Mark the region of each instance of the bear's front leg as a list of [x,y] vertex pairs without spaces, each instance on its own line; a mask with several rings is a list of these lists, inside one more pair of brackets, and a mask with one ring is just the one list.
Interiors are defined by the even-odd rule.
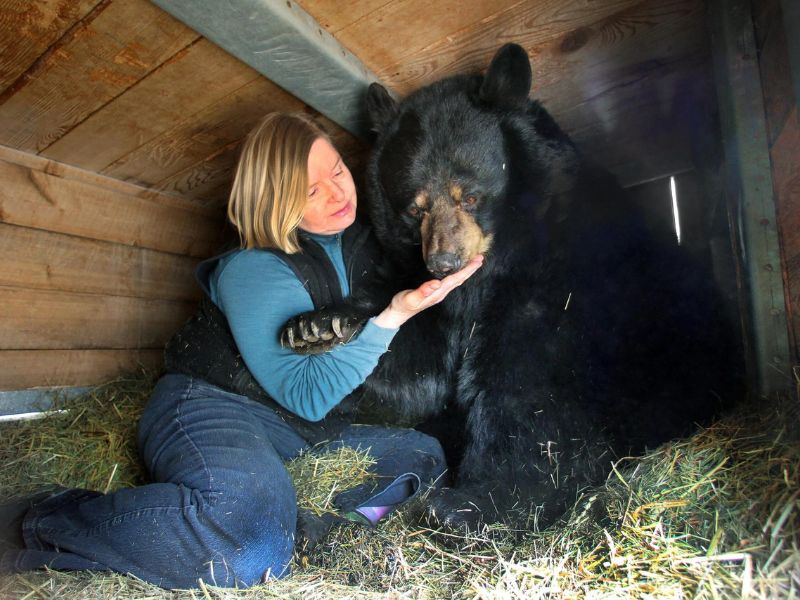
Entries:
[[349,305],[342,305],[336,307],[326,308],[301,314],[288,320],[282,329],[279,338],[282,347],[290,349],[299,354],[317,354],[329,351],[337,345],[347,343],[361,331],[368,318],[362,310]]
[[[538,344],[528,343],[527,347],[507,345],[500,365],[490,344],[474,347],[472,356],[468,353],[459,375],[459,402],[467,413],[466,429],[459,433],[466,444],[452,486],[431,499],[428,515],[431,525],[457,530],[476,529],[483,523],[502,522],[527,529],[547,526],[563,513],[577,498],[579,490],[600,478],[612,458],[592,410],[585,405],[574,377],[562,377],[549,365],[564,365],[562,361]],[[546,345],[559,349],[556,338],[551,336]]]

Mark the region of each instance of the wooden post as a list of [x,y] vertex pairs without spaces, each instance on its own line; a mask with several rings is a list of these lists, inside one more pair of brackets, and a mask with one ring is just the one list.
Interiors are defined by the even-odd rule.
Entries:
[[708,6],[715,80],[718,98],[724,157],[725,190],[739,229],[740,253],[747,285],[753,349],[756,363],[757,391],[763,395],[788,388],[791,384],[788,332],[773,189],[761,81],[750,4],[749,0],[709,0]]
[[797,0],[782,0],[781,4],[782,8],[782,14],[786,36],[793,86],[795,97],[795,104],[798,108],[800,113],[800,2]]

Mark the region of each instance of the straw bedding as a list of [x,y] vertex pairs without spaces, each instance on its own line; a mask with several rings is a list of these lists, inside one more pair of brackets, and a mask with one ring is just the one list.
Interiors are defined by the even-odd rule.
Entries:
[[[374,529],[348,524],[336,528],[326,541],[309,553],[296,556],[291,577],[245,590],[224,590],[199,583],[196,590],[168,592],[126,576],[90,573],[35,572],[0,578],[0,598],[244,599],[271,598],[790,598],[800,596],[800,436],[798,399],[786,396],[753,403],[692,437],[665,445],[641,457],[619,460],[604,485],[587,491],[560,523],[543,531],[513,531],[497,525],[466,537],[447,535],[419,527],[410,506]],[[146,481],[133,444],[136,423],[154,382],[151,375],[139,374],[98,387],[88,395],[58,404],[60,411],[36,421],[1,424],[0,431],[0,492],[5,499],[53,483],[108,491]],[[348,450],[324,457],[309,452],[289,465],[302,505],[318,513],[329,509],[334,494],[368,477],[369,455]]]

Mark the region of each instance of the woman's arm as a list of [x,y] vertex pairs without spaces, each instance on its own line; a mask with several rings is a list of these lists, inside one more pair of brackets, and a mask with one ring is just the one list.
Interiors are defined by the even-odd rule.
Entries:
[[225,314],[240,352],[254,377],[270,396],[287,409],[309,421],[320,420],[347,395],[363,382],[376,366],[381,355],[385,352],[397,329],[382,327],[370,322],[352,343],[340,346],[327,353],[315,355],[299,355],[280,346],[277,334],[287,319],[301,312],[314,309],[311,298],[290,268],[273,253],[260,251],[246,251],[238,254],[225,266],[212,289],[212,298]]
[[395,295],[389,306],[366,324],[360,334],[349,343],[335,346],[331,351],[319,354],[298,354],[281,346],[278,340],[283,325],[291,316],[314,309],[309,294],[288,266],[271,252],[249,251],[240,253],[227,264],[218,279],[212,298],[226,315],[238,348],[252,374],[269,395],[284,407],[310,422],[320,420],[347,395],[362,383],[377,365],[381,355],[385,352],[400,325],[423,310],[439,302],[477,270],[482,263],[482,257],[477,257],[460,271],[441,280],[430,280],[414,290],[405,290]]

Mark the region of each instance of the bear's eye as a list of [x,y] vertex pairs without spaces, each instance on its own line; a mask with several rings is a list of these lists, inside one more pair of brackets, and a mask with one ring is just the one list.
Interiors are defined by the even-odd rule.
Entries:
[[476,196],[472,195],[468,195],[463,199],[462,203],[463,205],[468,207],[473,206],[477,203],[477,199]]
[[407,214],[413,217],[418,217],[420,214],[420,208],[417,206],[412,206],[407,209]]

